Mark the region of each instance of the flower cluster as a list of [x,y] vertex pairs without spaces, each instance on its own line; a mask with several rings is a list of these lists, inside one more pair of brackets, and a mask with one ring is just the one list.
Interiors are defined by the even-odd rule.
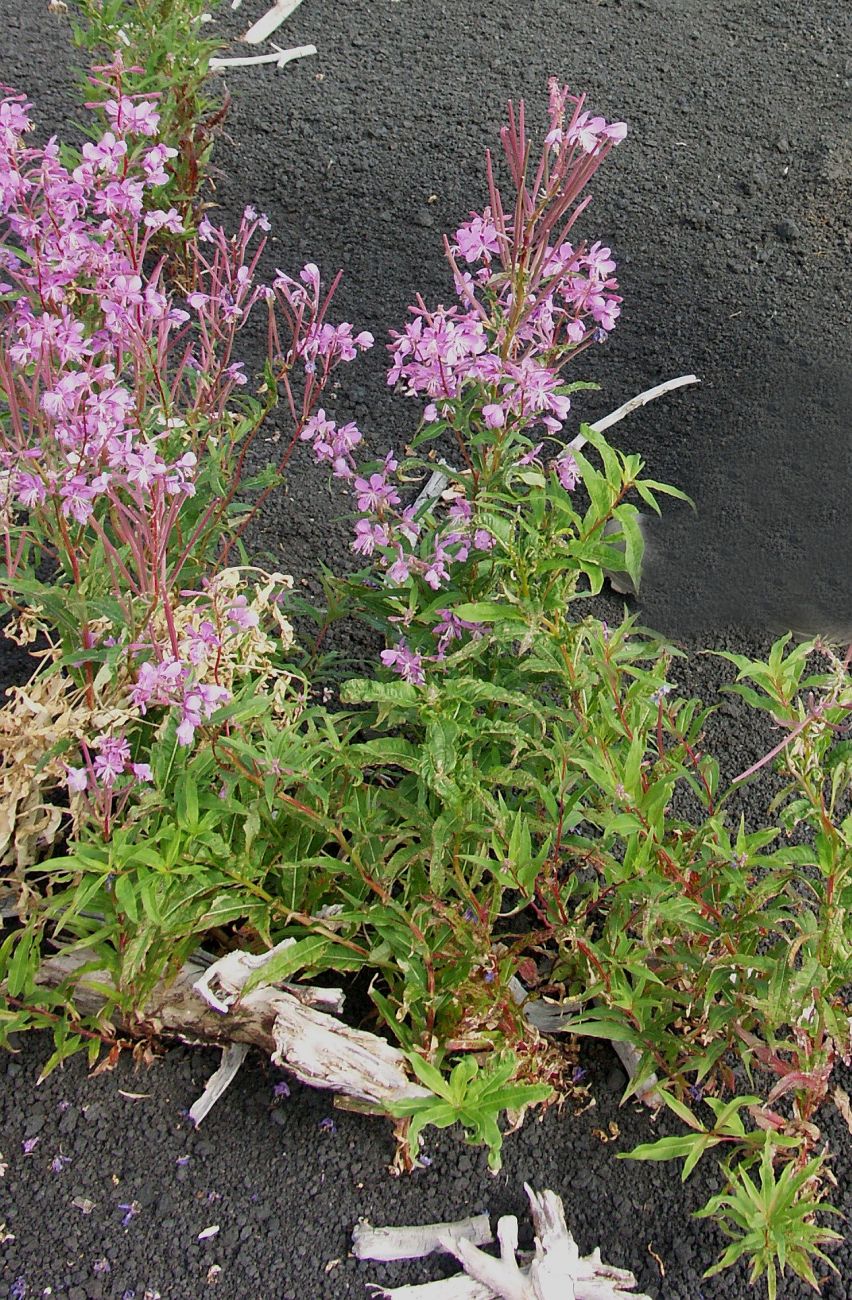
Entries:
[[180,745],[187,746],[191,744],[197,728],[231,697],[226,687],[196,681],[190,667],[177,658],[166,656],[159,662],[145,661],[140,665],[136,682],[130,693],[131,702],[143,716],[154,706],[179,709],[180,721],[177,730],[177,740]]
[[[578,202],[580,193],[611,147],[626,136],[626,127],[580,111],[583,100],[550,82],[550,122],[536,179],[528,189],[521,161],[529,155],[522,126],[516,129],[512,112],[502,140],[521,200],[510,208],[523,216],[518,225],[504,216],[504,204],[491,177],[492,203],[460,225],[447,249],[460,304],[428,311],[421,299],[411,309],[413,318],[401,333],[393,333],[388,381],[412,396],[429,397],[423,416],[427,423],[452,414],[466,388],[479,389],[481,421],[490,430],[511,425],[516,432],[540,424],[552,435],[561,431],[571,403],[561,390],[561,368],[586,345],[605,341],[620,315],[621,303],[611,249],[599,243],[575,245],[564,237],[587,201]],[[566,125],[566,107],[571,102],[575,110]]]
[[[549,124],[534,176],[528,175],[532,153],[525,134],[523,110],[516,117],[512,105],[501,138],[516,194],[504,203],[488,159],[489,203],[462,223],[445,247],[459,301],[430,309],[419,296],[403,331],[391,333],[388,383],[406,394],[425,399],[422,437],[437,436],[446,428],[455,435],[467,469],[466,488],[451,488],[452,504],[439,523],[428,508],[419,516],[403,505],[390,474],[398,467],[392,455],[380,467],[353,479],[358,512],[353,550],[377,563],[390,584],[421,582],[435,592],[450,584],[453,567],[482,560],[497,543],[492,532],[477,522],[477,465],[530,466],[543,467],[537,433],[558,443],[549,467],[564,490],[574,491],[579,478],[579,464],[560,438],[571,409],[570,389],[561,373],[568,362],[593,343],[606,341],[622,310],[611,249],[600,242],[575,244],[567,235],[589,200],[581,195],[601,161],[626,136],[626,127],[584,111],[583,100],[555,81],[550,81]],[[432,633],[437,653],[423,656],[403,642],[382,654],[383,663],[411,683],[421,683],[426,659],[442,660],[453,640],[482,632],[446,611]],[[338,462],[345,477],[351,472],[350,461],[329,435],[324,457]]]
[[103,787],[111,790],[123,776],[132,776],[136,781],[150,782],[152,778],[151,767],[146,763],[132,762],[130,745],[125,736],[105,733],[96,737],[90,745],[83,743],[84,767],[67,767],[67,786],[72,793],[81,794],[92,788]]
[[[54,139],[41,150],[25,147],[24,136],[30,128],[29,103],[10,95],[0,105],[0,207],[11,241],[25,252],[22,258],[6,244],[1,251],[7,299],[0,361],[8,402],[26,408],[39,436],[12,420],[2,446],[2,467],[13,474],[16,498],[22,509],[33,510],[57,499],[63,516],[71,523],[86,524],[100,499],[124,490],[138,508],[152,496],[178,498],[191,493],[195,459],[191,452],[173,459],[162,454],[162,434],[140,429],[137,401],[128,374],[140,348],[154,340],[163,353],[172,333],[189,319],[188,313],[174,306],[163,291],[159,267],[148,277],[141,273],[155,224],[144,218],[145,189],[161,185],[168,151],[163,145],[133,151],[134,136],[154,133],[158,117],[151,102],[112,101],[115,130],[83,149],[83,162],[71,172],[60,162],[59,146]],[[165,216],[179,231],[177,213]]]

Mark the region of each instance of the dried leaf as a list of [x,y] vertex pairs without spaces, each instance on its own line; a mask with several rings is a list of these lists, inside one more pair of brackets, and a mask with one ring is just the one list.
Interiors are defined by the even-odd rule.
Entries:
[[[124,710],[103,701],[90,708],[82,691],[61,671],[45,677],[44,670],[60,653],[50,649],[42,655],[44,663],[26,686],[7,689],[7,701],[0,710],[0,867],[11,867],[20,872],[46,855],[61,836],[68,817],[64,788],[61,801],[54,802],[50,794],[64,785],[65,763],[59,754],[45,757],[64,742],[74,744],[84,737],[111,729],[126,716]],[[79,795],[71,800],[72,819],[80,808]],[[17,903],[21,909],[26,901],[23,892]],[[24,887],[14,880],[20,891]]]
[[659,1254],[655,1251],[650,1242],[647,1247],[648,1252],[655,1261],[659,1269],[661,1277],[665,1277],[666,1271],[664,1263]]
[[851,1134],[852,1132],[852,1107],[849,1096],[842,1087],[838,1085],[834,1089],[832,1095],[837,1109],[844,1120]]

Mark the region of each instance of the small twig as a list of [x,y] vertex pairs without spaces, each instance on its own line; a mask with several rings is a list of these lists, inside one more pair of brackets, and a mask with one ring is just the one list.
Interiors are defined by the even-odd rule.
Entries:
[[836,699],[830,699],[822,702],[813,709],[790,731],[788,735],[763,757],[735,778],[731,784],[736,785],[751,776],[770,762],[788,746],[799,735],[806,729],[809,724],[820,719],[827,708],[836,705]]
[[279,69],[294,60],[317,54],[317,49],[313,44],[282,50],[276,46],[274,53],[247,57],[221,58],[212,58],[209,63],[210,70],[221,70],[227,68],[243,67],[274,63]]
[[[701,382],[696,375],[690,374],[667,381],[636,396],[608,415],[590,425],[596,433],[602,433],[629,414],[661,396],[681,387]],[[580,433],[568,445],[568,449],[580,449],[588,440]]]

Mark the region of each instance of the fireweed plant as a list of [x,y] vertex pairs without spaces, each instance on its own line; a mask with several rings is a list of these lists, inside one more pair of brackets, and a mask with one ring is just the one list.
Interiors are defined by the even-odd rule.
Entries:
[[[226,562],[253,508],[234,501],[247,453],[279,385],[296,425],[281,461],[285,463],[335,366],[373,343],[371,337],[325,321],[331,294],[322,295],[316,267],[306,267],[298,283],[280,272],[269,286],[253,283],[268,221],[248,207],[233,238],[204,220],[192,245],[196,288],[179,308],[163,284],[162,262],[151,258],[151,239],[160,229],[183,230],[178,211],[144,208],[147,192],[166,183],[155,102],[122,94],[124,66],[120,62],[101,72],[116,94],[104,106],[114,125],[69,173],[54,141],[40,151],[25,147],[29,105],[11,96],[2,103],[3,201],[9,237],[3,251],[4,323],[0,362],[5,406],[0,454],[4,542],[3,588],[22,640],[45,631],[52,639],[52,658],[91,715],[108,711],[112,728],[80,739],[79,761],[66,769],[72,804],[94,814],[107,837],[134,784],[151,780],[133,725],[151,714],[171,709],[177,745],[189,746],[198,725],[233,699],[234,677],[260,672],[274,702],[282,700],[292,679],[280,670],[293,636],[279,605],[289,577],[236,570]],[[268,306],[275,357],[263,401],[234,398],[248,380],[233,355],[236,336],[260,300]],[[273,468],[242,483],[243,493],[262,492],[278,478]],[[52,582],[42,581],[42,561],[54,568]]]
[[[142,95],[154,97],[159,118],[158,139],[162,148],[172,151],[163,158],[166,179],[147,195],[149,203],[164,210],[175,207],[187,227],[200,217],[214,142],[228,111],[228,97],[216,98],[208,89],[209,63],[222,41],[203,35],[202,15],[216,5],[197,0],[74,0],[74,42],[96,59],[109,58],[114,50],[122,50],[126,64],[121,91],[130,98]],[[96,85],[90,119],[94,138],[115,125],[105,106],[115,98],[113,85]],[[162,243],[178,243],[167,226],[160,233]],[[92,88],[87,77],[83,85],[88,101],[93,99]]]
[[[656,1072],[660,1097],[689,1130],[635,1151],[637,1158],[683,1158],[685,1176],[711,1147],[724,1155],[722,1190],[707,1207],[734,1239],[720,1266],[746,1255],[773,1292],[787,1264],[806,1279],[833,1233],[815,1221],[831,1169],[816,1120],[836,1059],[852,1056],[843,990],[850,976],[850,659],[829,646],[776,643],[767,664],[733,656],[740,694],[772,717],[782,736],[770,756],[787,780],[763,828],[731,824],[703,733],[707,712],[675,689],[676,652],[627,618],[615,628],[581,612],[613,567],[638,577],[643,544],[632,496],[654,509],[668,489],[589,427],[566,439],[575,384],[563,374],[572,358],[606,340],[621,309],[611,250],[572,238],[592,174],[625,134],[552,82],[547,136],[535,159],[520,106],[501,133],[512,198],[507,200],[488,157],[488,202],[445,245],[457,301],[434,309],[418,298],[406,328],[392,336],[389,381],[424,403],[411,451],[359,464],[360,430],[334,422],[322,402],[333,370],[373,344],[371,335],[332,320],[317,266],[259,280],[266,219],[248,207],[234,236],[204,220],[187,244],[193,290],[178,298],[150,244],[160,227],[183,232],[181,212],[150,202],[165,184],[157,100],[127,94],[119,61],[100,71],[110,128],[69,171],[54,144],[28,148],[29,105],[11,94],[0,105],[0,192],[6,229],[2,255],[0,498],[4,526],[2,596],[14,637],[47,639],[41,671],[19,702],[53,711],[55,739],[32,775],[46,803],[56,786],[66,853],[5,852],[19,920],[0,946],[1,1032],[49,1026],[57,1044],[49,1068],[85,1045],[92,1055],[198,945],[265,949],[287,936],[297,940],[263,969],[268,980],[338,971],[366,972],[377,1018],[398,1040],[431,1097],[399,1109],[414,1160],[422,1127],[460,1121],[499,1166],[501,1114],[571,1089],[566,1055],[537,1032],[529,1001],[571,1002],[562,1028],[631,1043],[639,1058],[631,1092]],[[354,494],[353,550],[366,567],[344,579],[328,577],[313,646],[297,647],[289,617],[290,579],[249,565],[240,535],[302,445]],[[384,635],[378,663],[322,704],[322,637],[344,609]],[[268,358],[260,391],[252,396],[235,347],[251,311],[268,310]],[[246,454],[276,400],[291,423],[279,464],[246,480]],[[410,484],[433,469],[437,438],[453,450],[440,499],[410,501]],[[85,1015],[74,1006],[75,984],[90,969],[105,971],[103,1011]],[[36,981],[46,946],[84,964],[58,988]],[[737,1092],[736,1061],[752,1074],[755,1092]]]

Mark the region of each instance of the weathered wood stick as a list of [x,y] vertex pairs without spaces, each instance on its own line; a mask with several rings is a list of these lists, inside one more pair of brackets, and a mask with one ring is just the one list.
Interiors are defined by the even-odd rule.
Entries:
[[369,1283],[370,1291],[384,1300],[496,1300],[492,1290],[464,1274],[458,1274],[452,1277],[430,1283],[406,1285],[389,1289]]
[[[701,382],[696,375],[692,374],[678,377],[646,390],[628,401],[614,411],[597,421],[592,423],[590,427],[598,433],[602,433],[629,414],[661,396],[684,386]],[[586,444],[587,439],[582,435],[578,435],[567,445],[569,449],[579,449]]]
[[244,1062],[249,1050],[248,1044],[243,1043],[234,1043],[223,1048],[221,1065],[209,1078],[203,1092],[189,1109],[189,1117],[197,1127],[228,1088]]

